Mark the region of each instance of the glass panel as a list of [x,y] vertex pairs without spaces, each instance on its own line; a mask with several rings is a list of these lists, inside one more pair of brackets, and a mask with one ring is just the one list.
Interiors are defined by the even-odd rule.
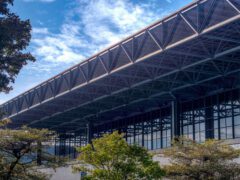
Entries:
[[233,138],[232,129],[232,127],[228,127],[226,128],[227,130],[227,139]]
[[220,119],[220,125],[221,129],[222,127],[226,127],[225,119]]
[[153,150],[157,149],[157,140],[155,139],[153,139]]
[[200,134],[200,142],[204,142],[205,140],[205,131],[202,131]]
[[219,139],[218,134],[218,129],[214,129],[214,137],[215,139]]
[[220,131],[220,135],[221,139],[226,139],[226,128],[221,128]]
[[183,129],[183,134],[185,134],[183,135],[188,134],[188,126],[184,126]]
[[166,139],[164,137],[162,140],[163,144],[163,148],[167,147],[166,144]]
[[205,123],[201,123],[200,126],[200,131],[204,131],[205,129]]
[[232,126],[232,117],[227,117],[226,120],[226,125],[228,126]]
[[188,130],[189,132],[187,133],[193,133],[193,125],[189,125],[189,129]]
[[198,143],[200,140],[200,135],[201,134],[197,133],[195,135],[195,139]]
[[235,136],[236,138],[240,138],[240,125],[236,126],[235,127]]
[[240,115],[234,117],[234,121],[235,125],[240,125]]

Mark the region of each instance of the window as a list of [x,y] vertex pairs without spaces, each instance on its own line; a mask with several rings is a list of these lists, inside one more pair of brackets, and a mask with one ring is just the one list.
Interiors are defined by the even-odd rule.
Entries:
[[203,142],[205,139],[205,113],[204,109],[196,109],[198,110],[194,110],[183,112],[182,115],[182,135],[188,138],[196,140],[198,142]]
[[237,101],[233,101],[233,106],[234,120],[235,134],[235,138],[240,138],[240,100],[235,100]]
[[214,137],[215,139],[219,139],[219,135],[220,137],[219,132],[219,123],[218,118],[219,120],[218,115],[219,112],[218,111],[218,106],[214,105],[216,106],[213,106],[214,114],[213,112],[214,118],[213,116],[214,120]]
[[127,135],[127,142],[130,144],[134,144],[134,125],[129,125],[127,128],[126,137]]
[[229,101],[228,102],[219,104],[219,105],[214,106],[214,135],[215,139],[230,139],[234,138],[233,135],[233,123],[234,121],[235,131],[235,138],[240,137],[240,131],[239,133],[240,125],[239,115],[237,112],[237,104],[235,105],[231,104],[234,102]]
[[141,146],[142,146],[142,123],[136,123],[135,126],[135,143]]
[[231,102],[228,102],[228,104],[221,104],[218,106],[219,116],[220,132],[220,139],[229,139],[233,138],[233,127],[232,120],[233,122],[232,113],[232,109]]
[[158,117],[158,119],[153,120],[153,149],[160,149],[161,147],[161,137],[162,139],[161,134],[161,125],[162,127],[161,122],[161,121]]
[[194,110],[194,117],[195,133],[195,141],[197,142],[201,142],[205,141],[205,109],[200,109],[198,110]]
[[144,127],[144,147],[149,150],[153,149],[152,148],[151,145],[152,141],[151,136],[151,121],[147,121],[149,122],[145,122],[143,123]]
[[171,117],[168,116],[162,119],[162,148],[170,147],[171,145]]
[[183,112],[182,115],[182,126],[183,130],[182,135],[188,138],[193,139],[193,111],[186,111],[188,112]]

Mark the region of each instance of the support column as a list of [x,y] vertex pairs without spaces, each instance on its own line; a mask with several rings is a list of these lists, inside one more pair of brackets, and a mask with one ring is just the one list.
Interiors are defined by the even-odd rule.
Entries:
[[57,156],[57,148],[56,150],[57,146],[56,142],[57,144],[56,137],[54,137],[54,152],[55,154],[53,155]]
[[136,142],[136,123],[134,118],[134,124],[133,122],[134,126],[134,130],[133,133],[134,131],[133,137],[134,135],[134,145]]
[[41,141],[37,141],[37,165],[40,165],[38,166],[42,165],[42,145]]
[[205,121],[206,135],[206,139],[213,139],[214,137],[214,123],[213,112],[213,108],[211,105],[210,107],[206,107],[205,112]]
[[91,143],[93,136],[93,124],[90,120],[87,124],[87,142],[90,143]]
[[66,136],[63,134],[62,133],[59,137],[59,156],[65,156],[66,154]]
[[172,113],[171,126],[171,134],[172,140],[175,136],[176,137],[180,136],[180,112],[179,103],[175,100],[176,101],[172,101],[171,106]]
[[141,122],[142,130],[142,147],[144,147],[144,121]]
[[153,120],[151,116],[151,150],[153,150]]
[[76,155],[76,147],[75,149],[76,145],[76,133],[74,133],[74,146],[73,151],[74,149],[74,156],[73,154],[74,158],[78,157]]

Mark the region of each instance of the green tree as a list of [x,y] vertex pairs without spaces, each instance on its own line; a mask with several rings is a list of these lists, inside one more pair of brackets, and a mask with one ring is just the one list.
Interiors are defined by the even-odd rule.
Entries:
[[146,149],[143,148],[136,145],[129,145],[123,138],[123,134],[119,134],[117,131],[111,134],[107,134],[100,138],[92,140],[92,144],[76,149],[80,152],[78,159],[80,161],[79,165],[73,167],[74,171],[83,171],[89,173],[84,179],[91,179],[114,180],[126,180],[134,179],[142,180],[140,179],[148,180],[160,179],[164,175],[164,171],[160,167],[158,163],[153,161],[151,156]]
[[167,175],[170,179],[203,180],[213,180],[224,179],[222,180],[239,179],[240,177],[240,164],[233,160],[239,157],[240,151],[221,141],[213,140],[207,140],[203,143],[196,143],[195,141],[181,137],[173,142],[173,147],[168,149],[164,152],[165,156],[171,158],[171,164],[164,167],[166,171]]
[[29,44],[31,37],[31,28],[30,21],[28,20],[23,21],[15,14],[11,12],[8,7],[9,5],[13,5],[13,0],[1,0],[0,3],[0,92],[9,92],[12,88],[10,84],[14,82],[16,76],[20,71],[23,66],[27,64],[28,61],[34,61],[35,59],[31,54],[24,51]]
[[47,152],[48,145],[46,143],[54,137],[54,133],[46,129],[36,129],[25,127],[23,127],[17,130],[13,130],[5,128],[4,129],[5,125],[9,123],[8,121],[1,121],[0,125],[3,126],[0,130],[0,179],[13,180],[18,179],[16,180],[37,179],[48,179],[49,177],[48,175],[39,170],[39,168],[55,168],[58,166],[63,165],[64,161],[63,160]]

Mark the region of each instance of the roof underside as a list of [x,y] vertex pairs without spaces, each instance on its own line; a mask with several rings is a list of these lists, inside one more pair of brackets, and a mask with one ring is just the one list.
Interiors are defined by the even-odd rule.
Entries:
[[139,112],[147,111],[159,107],[175,98],[184,101],[225,89],[239,88],[240,84],[240,0],[206,0],[196,2],[119,43],[72,68],[56,76],[6,103],[1,106],[13,121],[14,128],[25,123],[33,127],[50,128],[59,131],[75,132],[86,126],[86,121],[91,120],[96,124],[119,118],[123,118]]

